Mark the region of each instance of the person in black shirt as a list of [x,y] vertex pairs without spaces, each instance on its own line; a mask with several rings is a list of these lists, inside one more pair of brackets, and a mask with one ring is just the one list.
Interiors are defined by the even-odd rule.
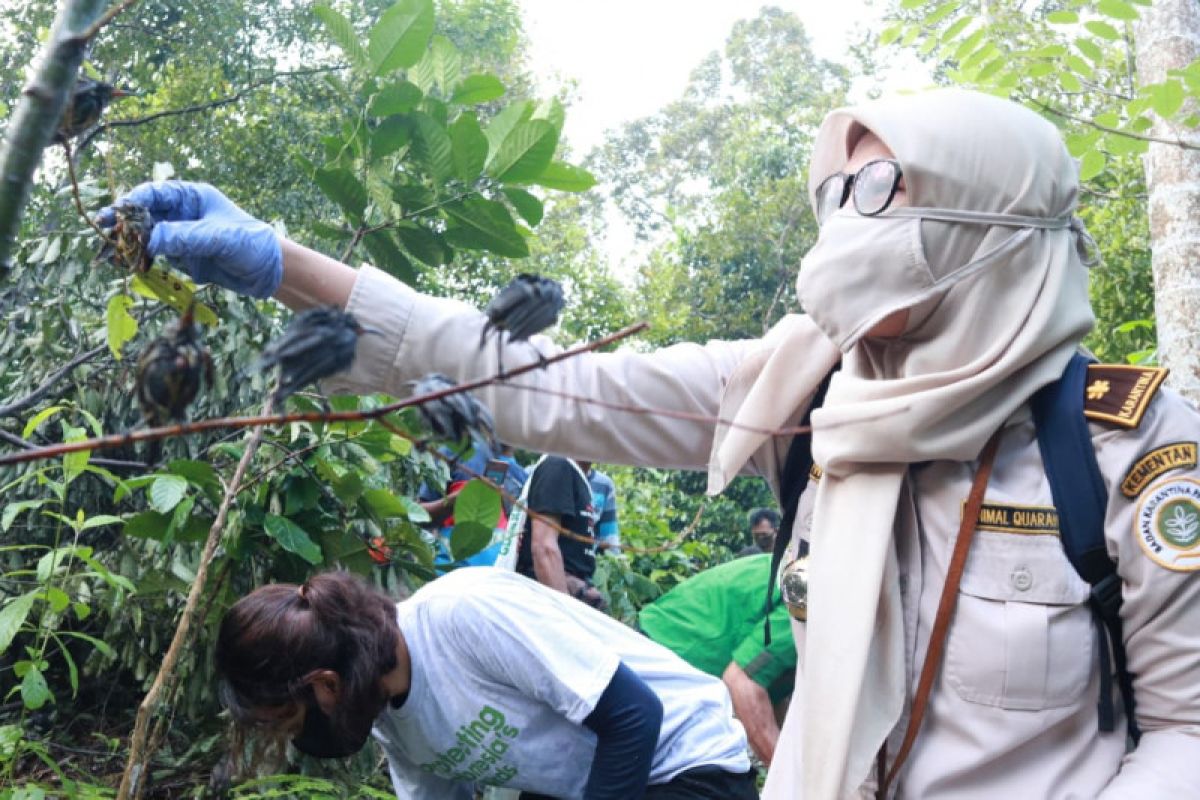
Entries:
[[[577,463],[565,458],[547,455],[537,464],[530,475],[526,505],[530,512],[523,530],[516,571],[549,587],[571,595],[594,607],[603,609],[606,604],[602,595],[590,583],[595,570],[595,525],[598,515],[590,487],[583,472]],[[559,527],[573,535],[560,534]]]

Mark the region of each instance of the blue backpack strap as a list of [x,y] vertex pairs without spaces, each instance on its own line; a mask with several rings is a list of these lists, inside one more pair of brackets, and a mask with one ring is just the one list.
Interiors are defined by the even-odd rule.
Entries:
[[1077,572],[1091,587],[1090,604],[1093,614],[1107,635],[1099,637],[1100,693],[1098,708],[1100,730],[1109,732],[1115,729],[1112,677],[1114,665],[1121,691],[1130,736],[1136,742],[1140,735],[1135,722],[1132,678],[1127,669],[1120,612],[1122,602],[1121,582],[1106,547],[1104,524],[1108,501],[1108,494],[1099,469],[1084,408],[1090,359],[1077,353],[1069,363],[1061,379],[1042,388],[1030,399],[1039,447],[1059,519],[1061,540],[1066,556]]

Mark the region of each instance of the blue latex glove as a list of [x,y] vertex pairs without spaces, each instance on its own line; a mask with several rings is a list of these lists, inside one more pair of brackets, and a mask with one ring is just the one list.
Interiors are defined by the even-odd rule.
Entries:
[[[141,183],[118,201],[134,203],[146,207],[156,222],[147,249],[152,256],[163,255],[182,268],[198,283],[214,283],[242,294],[265,299],[275,293],[282,279],[282,254],[280,242],[272,227],[246,213],[213,186],[202,183],[179,181]],[[99,213],[97,223],[103,227],[110,227],[116,219],[110,206]]]

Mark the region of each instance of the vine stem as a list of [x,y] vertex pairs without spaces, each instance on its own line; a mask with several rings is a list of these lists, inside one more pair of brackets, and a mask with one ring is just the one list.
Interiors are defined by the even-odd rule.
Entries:
[[495,375],[467,382],[365,411],[329,412],[310,412],[286,414],[265,413],[256,416],[212,418],[163,427],[151,428],[74,442],[53,445],[0,456],[0,466],[47,459],[85,450],[101,450],[124,446],[135,442],[152,441],[217,429],[233,429],[299,422],[348,422],[378,419],[400,410],[490,385],[501,384],[507,379],[589,352],[597,350],[647,329],[649,324],[641,321],[595,341],[583,344],[539,361]]
[[[150,721],[158,711],[161,696],[170,691],[177,662],[189,639],[194,615],[207,581],[208,571],[232,506],[250,464],[262,440],[266,428],[256,427],[240,460],[230,483],[226,485],[221,504],[205,543],[196,575],[173,637],[153,683],[139,706],[130,743],[129,754],[118,791],[117,800],[139,800],[146,785],[145,776],[149,762],[153,755],[154,743],[147,743]],[[272,409],[272,401],[268,398],[263,414],[269,416]]]

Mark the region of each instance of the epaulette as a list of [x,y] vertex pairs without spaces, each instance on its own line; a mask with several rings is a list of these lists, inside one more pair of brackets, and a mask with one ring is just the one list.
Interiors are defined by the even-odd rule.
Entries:
[[1167,376],[1169,370],[1165,368],[1127,365],[1091,364],[1088,368],[1084,404],[1084,416],[1090,420],[1107,422],[1126,428],[1136,428],[1140,423],[1153,397]]

